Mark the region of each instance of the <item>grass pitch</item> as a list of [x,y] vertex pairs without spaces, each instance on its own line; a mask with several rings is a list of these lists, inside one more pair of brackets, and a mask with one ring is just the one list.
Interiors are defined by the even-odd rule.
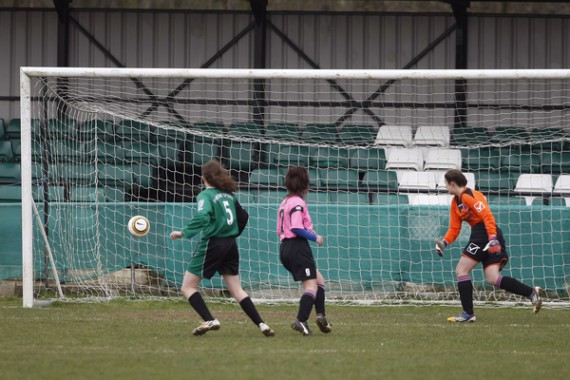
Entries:
[[441,307],[362,307],[328,306],[327,315],[333,326],[333,333],[325,335],[319,332],[312,318],[313,337],[303,337],[289,327],[296,314],[296,306],[259,306],[260,314],[277,333],[273,338],[265,338],[235,304],[209,304],[213,313],[222,323],[222,328],[199,337],[192,336],[191,331],[200,321],[186,302],[119,301],[108,303],[76,304],[55,304],[41,309],[22,309],[20,299],[0,299],[0,374],[3,379],[201,379],[353,379],[570,379],[570,310],[543,310],[536,316],[529,309],[477,309],[478,322],[471,324],[450,325],[445,318],[457,313],[459,308]]

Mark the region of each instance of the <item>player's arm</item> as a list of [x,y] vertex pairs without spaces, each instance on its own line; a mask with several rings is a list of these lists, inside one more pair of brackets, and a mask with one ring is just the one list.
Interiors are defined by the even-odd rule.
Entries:
[[246,226],[249,218],[249,214],[247,212],[241,205],[238,200],[234,198],[235,200],[236,215],[238,226],[238,237],[242,233]]
[[455,200],[453,200],[450,210],[450,224],[448,230],[442,240],[436,240],[436,252],[439,256],[443,256],[443,252],[446,246],[454,242],[460,234],[462,221],[457,211],[456,210],[457,208]]
[[180,231],[182,236],[179,236],[190,239],[196,235],[206,227],[210,224],[211,216],[213,212],[212,205],[209,199],[198,196],[198,207],[197,211],[190,222]]

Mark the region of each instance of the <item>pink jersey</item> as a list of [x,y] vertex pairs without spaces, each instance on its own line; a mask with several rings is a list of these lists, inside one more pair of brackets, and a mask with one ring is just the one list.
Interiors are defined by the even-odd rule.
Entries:
[[297,195],[292,195],[286,197],[282,202],[278,210],[277,233],[281,240],[298,237],[290,229],[298,228],[305,229],[313,233],[316,233],[313,229],[313,224],[307,208],[307,206],[303,198]]

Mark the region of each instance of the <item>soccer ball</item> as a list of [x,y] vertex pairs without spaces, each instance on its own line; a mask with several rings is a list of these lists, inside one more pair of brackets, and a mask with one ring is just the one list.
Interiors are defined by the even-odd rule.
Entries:
[[131,234],[135,237],[142,237],[148,234],[150,227],[150,223],[146,217],[140,215],[136,215],[131,218],[128,223],[128,229]]

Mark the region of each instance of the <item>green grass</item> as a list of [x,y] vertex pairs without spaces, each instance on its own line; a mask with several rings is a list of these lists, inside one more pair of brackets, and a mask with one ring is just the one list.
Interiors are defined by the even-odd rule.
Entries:
[[121,302],[82,304],[57,304],[37,309],[22,309],[20,299],[0,299],[0,373],[3,379],[194,379],[373,379],[570,379],[570,310],[544,310],[534,316],[529,309],[478,309],[478,323],[467,325],[453,325],[446,322],[447,317],[457,312],[458,308],[440,307],[362,307],[328,306],[327,313],[334,329],[330,335],[321,334],[313,323],[314,337],[303,337],[288,326],[297,313],[295,306],[259,306],[262,317],[277,331],[274,338],[265,338],[235,304],[210,304],[214,315],[222,322],[222,329],[196,338],[190,332],[200,321],[185,302]]

